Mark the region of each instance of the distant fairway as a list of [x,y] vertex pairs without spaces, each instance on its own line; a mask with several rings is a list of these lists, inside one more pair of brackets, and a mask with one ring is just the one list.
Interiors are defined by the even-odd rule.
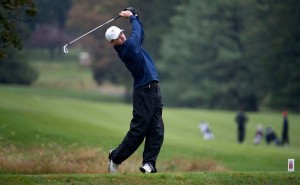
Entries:
[[[0,165],[0,173],[47,173],[107,173],[107,154],[108,150],[117,146],[123,138],[128,130],[132,112],[131,104],[123,104],[121,97],[100,94],[89,70],[80,68],[78,64],[78,51],[73,50],[67,57],[63,55],[55,60],[46,60],[47,56],[44,51],[31,52],[30,59],[31,63],[40,73],[39,79],[32,87],[0,86],[0,142],[1,146]],[[288,148],[277,147],[273,145],[267,146],[264,141],[260,146],[253,146],[253,138],[257,123],[261,123],[264,127],[271,126],[281,135],[282,123],[281,112],[248,113],[249,119],[247,126],[246,142],[242,145],[236,144],[236,126],[234,119],[236,112],[211,110],[175,108],[166,108],[163,113],[165,125],[165,140],[158,161],[157,167],[161,172],[208,171],[287,171],[287,158],[294,158],[297,164],[300,158],[300,114],[289,114],[291,144]],[[138,167],[141,162],[142,146],[138,151],[123,164],[120,169],[123,172],[138,172]],[[201,120],[208,121],[216,137],[214,141],[204,141],[197,126]]]
[[[132,109],[130,104],[124,104],[108,97],[97,97],[92,94],[84,96],[82,92],[61,90],[56,91],[39,88],[32,88],[8,86],[0,86],[0,141],[1,147],[0,154],[0,173],[49,173],[106,173],[107,155],[108,150],[117,146],[123,138],[128,130]],[[273,145],[267,146],[264,141],[260,146],[254,146],[252,142],[255,131],[256,123],[274,127],[280,136],[281,128],[281,113],[248,113],[249,121],[247,128],[246,142],[241,145],[236,143],[236,126],[234,122],[235,112],[192,109],[165,108],[163,117],[165,122],[165,140],[157,164],[158,169],[162,172],[207,171],[287,171],[287,158],[294,158],[296,165],[295,169],[298,170],[298,161],[300,161],[300,120],[300,115],[289,114],[290,126],[290,135],[291,145],[287,147],[277,147]],[[120,170],[124,172],[137,172],[140,164],[143,146],[121,166]],[[198,127],[199,120],[208,120],[216,138],[212,141],[204,141]],[[32,162],[36,166],[29,166]],[[65,168],[68,164],[71,168]]]

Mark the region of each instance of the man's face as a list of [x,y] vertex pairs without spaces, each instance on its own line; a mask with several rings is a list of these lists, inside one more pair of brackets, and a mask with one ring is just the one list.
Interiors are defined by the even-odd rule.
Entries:
[[111,41],[111,44],[116,45],[121,45],[126,41],[126,37],[124,33],[122,32],[121,32],[118,38]]

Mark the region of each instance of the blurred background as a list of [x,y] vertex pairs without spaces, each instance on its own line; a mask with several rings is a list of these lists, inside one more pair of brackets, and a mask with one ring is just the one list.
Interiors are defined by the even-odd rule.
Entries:
[[127,20],[119,19],[70,45],[68,54],[64,54],[62,49],[64,45],[81,35],[116,16],[120,11],[129,6],[133,6],[139,14],[140,18],[144,25],[146,38],[143,46],[150,51],[157,65],[163,90],[165,106],[175,107],[194,107],[232,110],[243,109],[247,111],[274,110],[281,110],[286,109],[296,112],[300,110],[300,6],[300,1],[294,0],[279,1],[271,0],[233,0],[229,1],[217,0],[176,0],[162,1],[158,0],[144,1],[126,0],[122,1],[68,0],[61,1],[55,0],[24,0],[20,1],[1,1],[0,8],[1,15],[0,20],[0,84],[18,84],[39,87],[74,89],[104,93],[120,97],[125,101],[130,101],[130,95],[132,88],[132,80],[130,75],[119,60],[111,46],[105,39],[104,34],[109,26],[114,25],[124,28],[126,34],[130,34],[130,26]]
[[[286,171],[288,158],[300,161],[300,113],[300,0],[277,1],[273,0],[167,0],[113,0],[107,1],[85,0],[1,0],[0,5],[0,173],[38,173],[107,173],[107,152],[117,146],[127,132],[132,113],[131,96],[133,79],[103,35],[107,28],[114,25],[124,29],[125,34],[129,36],[131,27],[129,21],[121,18],[99,29],[68,46],[69,53],[65,54],[62,49],[64,45],[113,18],[122,10],[130,6],[135,8],[143,24],[146,37],[143,46],[151,53],[159,72],[164,104],[165,140],[159,159],[159,168],[163,171]],[[122,165],[123,172],[137,172],[141,161],[142,147]],[[235,121],[237,110],[245,110],[247,119],[242,124],[244,134],[241,140],[237,128],[242,127]],[[287,130],[285,120],[282,115],[282,110],[288,110],[290,143],[285,141],[281,131]],[[207,131],[212,131],[213,137],[206,137]],[[272,132],[272,139],[269,143],[268,134]]]

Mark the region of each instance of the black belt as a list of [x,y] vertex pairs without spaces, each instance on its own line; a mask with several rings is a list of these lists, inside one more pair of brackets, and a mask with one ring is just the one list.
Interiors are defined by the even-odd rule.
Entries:
[[157,82],[151,82],[146,85],[141,87],[142,88],[149,89],[153,88],[157,88],[159,85],[159,83]]

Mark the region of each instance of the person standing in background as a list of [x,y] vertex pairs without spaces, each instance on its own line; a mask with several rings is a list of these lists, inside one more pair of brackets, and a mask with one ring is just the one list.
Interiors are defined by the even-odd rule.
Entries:
[[282,113],[283,117],[283,123],[282,138],[282,145],[287,145],[289,144],[288,129],[288,120],[287,116],[288,112],[287,111],[283,111]]
[[239,129],[237,129],[238,135],[238,141],[239,143],[243,143],[245,136],[245,126],[248,120],[248,119],[244,112],[242,110],[240,111],[239,111],[236,117],[237,128]]

